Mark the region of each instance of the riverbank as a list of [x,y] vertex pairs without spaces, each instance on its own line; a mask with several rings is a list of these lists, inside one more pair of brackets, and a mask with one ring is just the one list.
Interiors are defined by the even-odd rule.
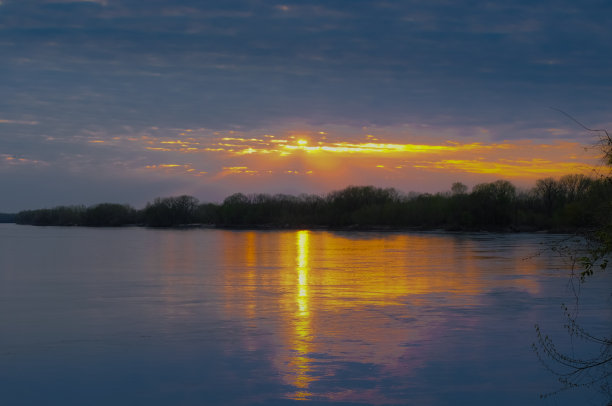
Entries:
[[597,224],[612,197],[612,183],[596,179],[581,178],[585,185],[581,193],[544,195],[536,189],[528,193],[518,192],[511,183],[502,180],[475,186],[472,192],[428,194],[406,196],[393,189],[383,189],[370,186],[354,186],[322,196],[312,195],[272,195],[260,194],[247,196],[240,193],[229,196],[221,203],[201,203],[193,196],[158,198],[141,209],[136,209],[128,205],[105,203],[92,206],[61,206],[49,209],[28,210],[17,213],[14,217],[15,223],[42,226],[75,226],[114,227],[137,224],[152,227],[181,227],[197,224],[211,225],[220,228],[281,229],[301,229],[305,228],[355,230],[424,230],[522,232],[555,231],[571,232]]

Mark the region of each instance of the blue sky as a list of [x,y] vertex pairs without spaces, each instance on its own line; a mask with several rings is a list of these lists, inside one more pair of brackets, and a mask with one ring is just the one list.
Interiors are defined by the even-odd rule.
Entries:
[[[579,145],[594,143],[594,138],[552,107],[562,109],[592,127],[611,127],[612,93],[612,28],[606,16],[612,15],[612,3],[605,1],[271,1],[1,0],[0,9],[0,212],[65,204],[90,204],[108,201],[140,205],[158,196],[187,193],[206,201],[217,201],[236,191],[277,193],[324,192],[351,184],[370,184],[422,191],[446,190],[454,179],[471,185],[505,176],[503,172],[487,173],[453,167],[444,172],[440,162],[458,161],[452,155],[424,164],[420,158],[394,155],[395,161],[374,164],[378,156],[352,151],[346,156],[313,156],[309,150],[280,158],[269,148],[254,148],[247,140],[277,139],[309,141],[309,145],[365,144],[369,139],[385,145],[445,145],[452,143],[480,143],[486,146],[530,142],[529,148],[519,148],[514,156],[469,157],[495,163],[521,160],[521,154],[548,145],[584,152]],[[588,156],[571,158],[567,155],[541,158],[548,161],[589,163]],[[224,138],[235,138],[255,153],[220,145]],[[194,148],[160,149],[160,144],[183,140]],[[527,185],[532,177],[509,179]],[[390,169],[382,175],[367,166]]]

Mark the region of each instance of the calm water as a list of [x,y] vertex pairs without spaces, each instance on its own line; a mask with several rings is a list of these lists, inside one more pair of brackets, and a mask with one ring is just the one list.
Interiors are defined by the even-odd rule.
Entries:
[[[312,231],[260,231],[40,228],[0,224],[0,404],[5,405],[133,405],[309,404],[512,405],[602,404],[595,392],[573,391],[540,401],[539,395],[560,387],[553,376],[541,366],[531,348],[537,322],[563,347],[569,345],[560,304],[573,300],[568,288],[567,263],[550,252],[536,253],[559,237],[531,235],[412,233],[339,233]],[[610,334],[610,274],[583,285],[581,315],[591,331]]]

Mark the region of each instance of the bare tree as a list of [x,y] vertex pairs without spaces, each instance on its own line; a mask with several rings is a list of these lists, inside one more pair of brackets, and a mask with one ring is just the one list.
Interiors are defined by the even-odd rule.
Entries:
[[[599,352],[590,357],[584,358],[558,350],[553,340],[541,330],[540,326],[536,324],[537,342],[533,344],[533,348],[544,366],[557,376],[562,386],[556,393],[563,390],[579,387],[588,387],[601,391],[607,398],[607,405],[612,406],[612,384],[609,380],[612,376],[612,337],[598,337],[589,333],[577,322],[580,294],[579,288],[574,290],[576,303],[572,311],[564,304],[563,309],[567,321],[565,326],[571,338],[577,338],[588,344],[598,346]],[[612,173],[608,170],[598,181],[604,195],[598,212],[599,222],[597,227],[584,230],[580,233],[585,245],[579,248],[570,243],[558,245],[552,248],[570,259],[572,264],[571,283],[582,284],[598,270],[602,271],[606,270],[612,253]],[[558,110],[589,132],[596,132],[599,136],[598,144],[602,151],[603,160],[607,169],[612,169],[612,140],[607,130],[593,129],[587,127],[565,112]],[[593,184],[588,178],[577,176],[563,177],[559,182],[567,197],[575,196]],[[544,191],[548,185],[538,184],[539,188]]]

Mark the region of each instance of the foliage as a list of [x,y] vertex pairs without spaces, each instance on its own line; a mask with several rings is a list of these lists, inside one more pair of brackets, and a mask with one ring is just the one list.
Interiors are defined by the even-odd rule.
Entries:
[[[536,187],[536,194],[542,198],[549,213],[555,210],[555,205],[562,205],[559,215],[573,224],[581,224],[578,233],[585,245],[565,244],[558,245],[552,248],[571,260],[572,264],[571,278],[577,277],[580,284],[584,283],[598,271],[607,270],[612,252],[612,172],[601,174],[596,180],[573,175],[563,177],[558,182],[549,179],[538,183]],[[580,289],[574,289],[576,303],[574,311],[570,311],[567,306],[563,305],[565,315],[567,322],[565,326],[572,340],[577,339],[599,346],[599,353],[589,358],[583,358],[557,350],[553,340],[542,332],[536,323],[537,343],[533,343],[533,348],[544,366],[557,376],[562,386],[558,391],[580,387],[594,388],[608,397],[608,404],[612,406],[612,387],[610,380],[612,373],[612,337],[596,337],[581,327],[577,320],[579,307]],[[603,161],[608,171],[612,168],[612,140],[607,130],[593,130],[586,127],[567,114],[562,112],[588,131],[596,132],[601,135],[599,144],[602,149]]]
[[105,203],[89,207],[79,206],[62,206],[51,209],[22,211],[16,215],[15,221],[20,224],[45,225],[119,226],[137,224],[153,227],[171,227],[192,224],[205,224],[226,227],[295,227],[409,228],[465,230],[520,231],[550,230],[565,231],[597,226],[602,216],[602,202],[612,201],[612,183],[603,179],[595,179],[579,175],[568,175],[557,180],[550,178],[540,180],[530,191],[518,191],[510,182],[503,180],[479,184],[469,193],[466,186],[456,181],[447,193],[405,195],[394,189],[369,186],[351,186],[324,196],[302,194],[298,196],[259,194],[248,195],[237,193],[229,196],[220,204],[200,202],[193,196],[157,198],[140,211],[129,206],[110,203]]
[[84,206],[60,206],[50,209],[30,210],[18,212],[14,220],[18,224],[25,224],[41,226],[87,226],[100,227],[102,226],[113,227],[136,223],[137,214],[136,210],[127,205],[123,205],[110,203],[103,203],[87,208]]
[[541,331],[540,327],[536,324],[537,343],[532,346],[542,364],[552,373],[558,377],[559,382],[563,385],[559,390],[542,396],[546,397],[558,393],[563,390],[582,387],[593,388],[605,393],[612,400],[612,389],[608,380],[612,373],[612,342],[611,338],[593,336],[577,323],[575,313],[570,310],[563,304],[564,313],[567,320],[565,326],[570,336],[589,344],[593,344],[599,347],[599,352],[596,356],[589,358],[581,358],[575,355],[570,355],[557,349],[552,339]]
[[41,226],[69,226],[82,225],[82,218],[86,208],[83,206],[60,206],[50,209],[30,210],[18,212],[14,221],[18,224],[25,224]]
[[178,197],[158,198],[152,203],[147,204],[142,214],[143,221],[145,225],[155,227],[168,227],[196,223],[199,203],[197,199],[191,196],[183,195]]
[[103,203],[87,208],[83,214],[81,224],[85,226],[99,227],[103,226],[112,227],[122,226],[135,223],[136,215],[136,211],[128,205],[115,204],[111,203]]
[[516,197],[516,189],[510,182],[503,180],[499,180],[491,183],[485,183],[474,186],[471,196],[471,205],[472,213],[478,225],[483,226],[487,225],[502,226],[508,226],[514,223],[515,212],[514,208]]

